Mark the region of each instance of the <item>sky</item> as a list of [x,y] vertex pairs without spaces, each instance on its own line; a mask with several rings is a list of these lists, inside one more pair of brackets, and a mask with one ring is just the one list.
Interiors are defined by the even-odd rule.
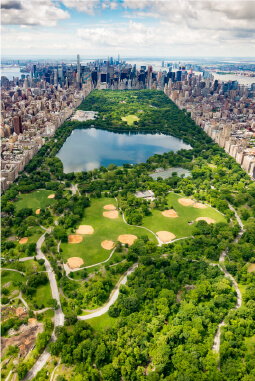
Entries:
[[84,58],[101,58],[109,56],[117,57],[118,53],[122,57],[163,57],[171,59],[173,57],[255,57],[255,1],[209,0],[196,1],[192,0],[84,0],[1,0],[1,11],[2,24],[1,26],[2,56],[33,55],[51,56],[80,54]]

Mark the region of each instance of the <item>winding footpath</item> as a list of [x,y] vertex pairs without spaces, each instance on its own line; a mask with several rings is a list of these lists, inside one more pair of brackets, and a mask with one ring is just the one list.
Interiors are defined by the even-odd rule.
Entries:
[[118,283],[113,291],[107,304],[106,303],[103,307],[88,315],[80,316],[77,317],[78,320],[88,320],[93,318],[98,317],[104,314],[109,310],[110,306],[114,304],[118,297],[119,293],[119,289],[121,285],[125,285],[127,282],[127,278],[131,273],[135,271],[135,270],[138,266],[138,262],[131,267],[131,268],[127,270],[120,282],[118,282]]
[[[227,278],[230,278],[237,294],[237,300],[234,309],[237,309],[241,307],[242,301],[242,296],[237,283],[232,275],[225,269],[220,265],[224,263],[224,262],[228,252],[228,248],[221,253],[219,260],[219,264],[212,264],[211,262],[211,265],[215,265],[219,267],[222,272],[224,273]],[[225,325],[225,318],[224,318],[218,327],[215,335],[214,338],[212,349],[214,351],[219,354],[220,346],[221,327]],[[241,230],[238,234],[238,235],[234,241],[236,244],[240,240],[244,232],[244,226],[241,220],[236,211],[233,207],[232,205],[228,204],[229,208],[235,213],[235,216],[241,229]],[[228,316],[233,309],[231,309],[228,314],[227,316]]]
[[[41,252],[41,247],[45,239],[45,233],[50,233],[52,229],[48,229],[39,239],[37,242],[37,248],[36,246],[37,254],[37,259],[44,259],[45,261],[46,272],[48,273],[49,280],[52,294],[52,298],[57,300],[59,307],[56,311],[55,309],[54,329],[50,341],[56,341],[55,331],[56,327],[64,325],[64,314],[61,307],[59,292],[56,280],[54,271],[53,271],[49,262],[45,255]],[[30,380],[35,377],[38,372],[44,367],[50,356],[50,354],[48,351],[48,346],[47,346],[34,365],[24,378],[23,377],[22,381]]]

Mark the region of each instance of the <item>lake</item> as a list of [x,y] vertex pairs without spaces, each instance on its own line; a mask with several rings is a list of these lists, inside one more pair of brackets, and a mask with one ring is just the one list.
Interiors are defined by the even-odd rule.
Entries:
[[151,156],[155,154],[162,154],[165,152],[173,151],[175,152],[181,149],[191,149],[191,146],[185,143],[180,139],[169,135],[144,133],[118,133],[92,128],[87,129],[75,129],[65,142],[56,156],[62,161],[65,173],[87,171],[100,167],[101,165],[106,167],[112,163],[120,167],[125,163],[134,164],[144,162]]

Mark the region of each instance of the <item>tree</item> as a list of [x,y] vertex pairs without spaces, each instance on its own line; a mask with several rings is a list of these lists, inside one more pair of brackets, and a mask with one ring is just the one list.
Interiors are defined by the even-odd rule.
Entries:
[[65,325],[72,325],[76,323],[77,321],[77,316],[74,311],[71,311],[65,314]]
[[27,366],[28,365],[24,362],[23,362],[19,363],[19,364],[17,368],[17,372],[20,380],[21,379],[24,378],[26,375],[28,371]]

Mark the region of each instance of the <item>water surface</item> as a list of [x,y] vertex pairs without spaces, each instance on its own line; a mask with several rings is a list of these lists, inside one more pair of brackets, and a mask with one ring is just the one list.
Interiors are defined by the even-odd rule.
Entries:
[[65,173],[85,171],[92,170],[101,166],[107,166],[112,163],[120,166],[126,163],[134,164],[144,162],[151,156],[155,154],[162,154],[165,152],[173,151],[175,152],[181,149],[191,149],[191,146],[185,143],[181,139],[168,135],[161,134],[137,133],[118,133],[92,128],[87,129],[75,129],[66,141],[56,156],[62,161]]

